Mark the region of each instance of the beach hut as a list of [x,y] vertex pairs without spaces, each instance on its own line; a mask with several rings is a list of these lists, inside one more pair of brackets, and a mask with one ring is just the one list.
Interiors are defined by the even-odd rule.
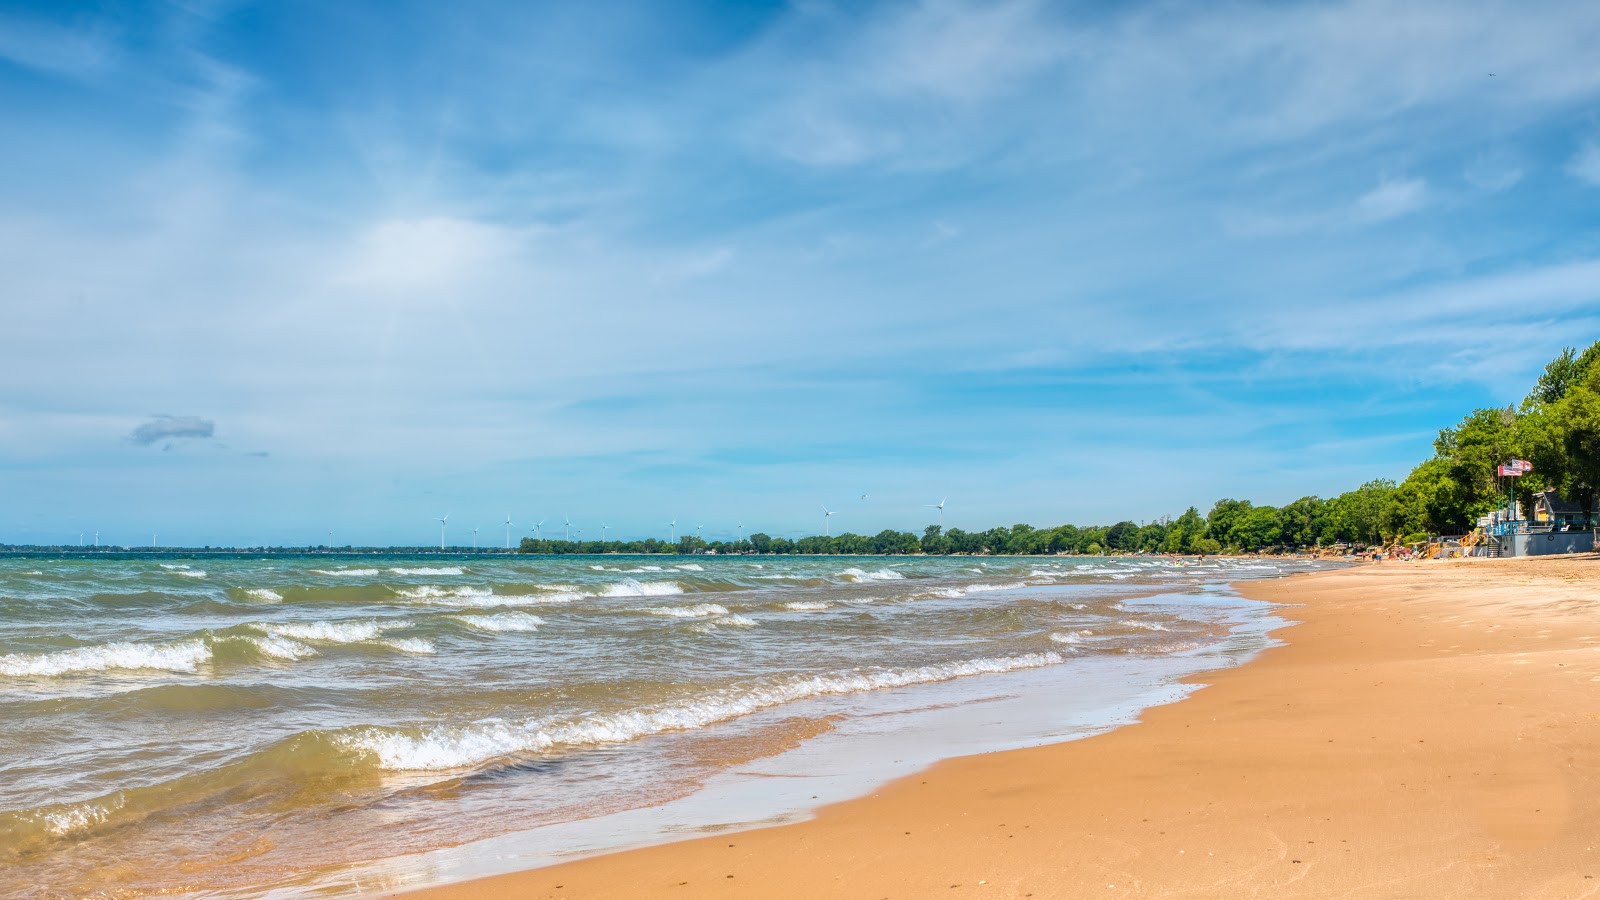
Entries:
[[1534,512],[1533,519],[1536,523],[1549,525],[1558,530],[1583,526],[1594,516],[1592,510],[1587,514],[1579,503],[1564,500],[1555,490],[1540,491],[1534,495]]

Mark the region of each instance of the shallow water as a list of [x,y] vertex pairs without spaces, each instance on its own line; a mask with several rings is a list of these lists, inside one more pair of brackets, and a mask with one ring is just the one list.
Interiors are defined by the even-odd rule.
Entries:
[[[1281,574],[1309,564],[1223,560],[1179,568],[1159,559],[386,556],[4,558],[0,567],[0,896],[139,896],[155,892],[254,895],[273,885],[306,884],[365,860],[418,855],[544,829],[552,836],[580,821],[686,797],[742,765],[857,733],[887,698],[932,696],[919,686],[960,684],[968,693],[1062,677],[1108,698],[1130,680],[1170,685],[1179,659],[1225,645],[1240,621],[1235,608],[1208,602],[1227,581]],[[996,725],[988,747],[1039,731]]]

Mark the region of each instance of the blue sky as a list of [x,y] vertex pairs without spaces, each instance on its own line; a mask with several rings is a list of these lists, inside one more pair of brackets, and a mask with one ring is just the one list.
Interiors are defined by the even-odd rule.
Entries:
[[1149,519],[1230,495],[1274,504],[1404,474],[1466,410],[1518,400],[1548,357],[1600,334],[1600,4],[1376,2],[1170,4],[964,3],[195,3],[3,4],[0,13],[0,345],[0,542],[71,541],[98,528],[105,543],[228,543],[427,543],[450,512],[453,539],[504,540],[497,523],[572,516],[587,536],[660,534],[671,517],[717,535],[819,531],[822,503],[841,509],[835,530],[921,529],[942,496],[957,527]]

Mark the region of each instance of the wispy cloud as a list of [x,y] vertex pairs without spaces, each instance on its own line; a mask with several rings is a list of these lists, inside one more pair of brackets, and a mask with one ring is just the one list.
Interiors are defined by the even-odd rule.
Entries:
[[89,78],[104,75],[115,62],[116,55],[113,44],[103,29],[64,26],[0,13],[0,59],[54,75],[76,78]]
[[1567,170],[1573,176],[1590,185],[1600,186],[1600,140],[1589,139],[1584,141],[1568,163]]
[[1391,179],[1386,179],[1373,189],[1363,195],[1356,201],[1353,212],[1354,221],[1361,223],[1374,223],[1386,221],[1418,211],[1427,203],[1427,184],[1421,178]]

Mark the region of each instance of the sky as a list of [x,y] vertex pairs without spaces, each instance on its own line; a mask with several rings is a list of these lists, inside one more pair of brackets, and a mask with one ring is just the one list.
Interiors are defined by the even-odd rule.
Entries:
[[1600,3],[1425,0],[1410,3],[678,2],[190,2],[0,4],[0,377],[0,543],[195,544],[428,544],[448,513],[450,543],[496,545],[569,516],[584,537],[648,537],[704,526],[703,535],[820,533],[825,504],[835,531],[922,530],[945,497],[947,527],[1145,521],[1231,496],[1274,505],[1404,475],[1466,411],[1520,400],[1549,357],[1600,334]]

